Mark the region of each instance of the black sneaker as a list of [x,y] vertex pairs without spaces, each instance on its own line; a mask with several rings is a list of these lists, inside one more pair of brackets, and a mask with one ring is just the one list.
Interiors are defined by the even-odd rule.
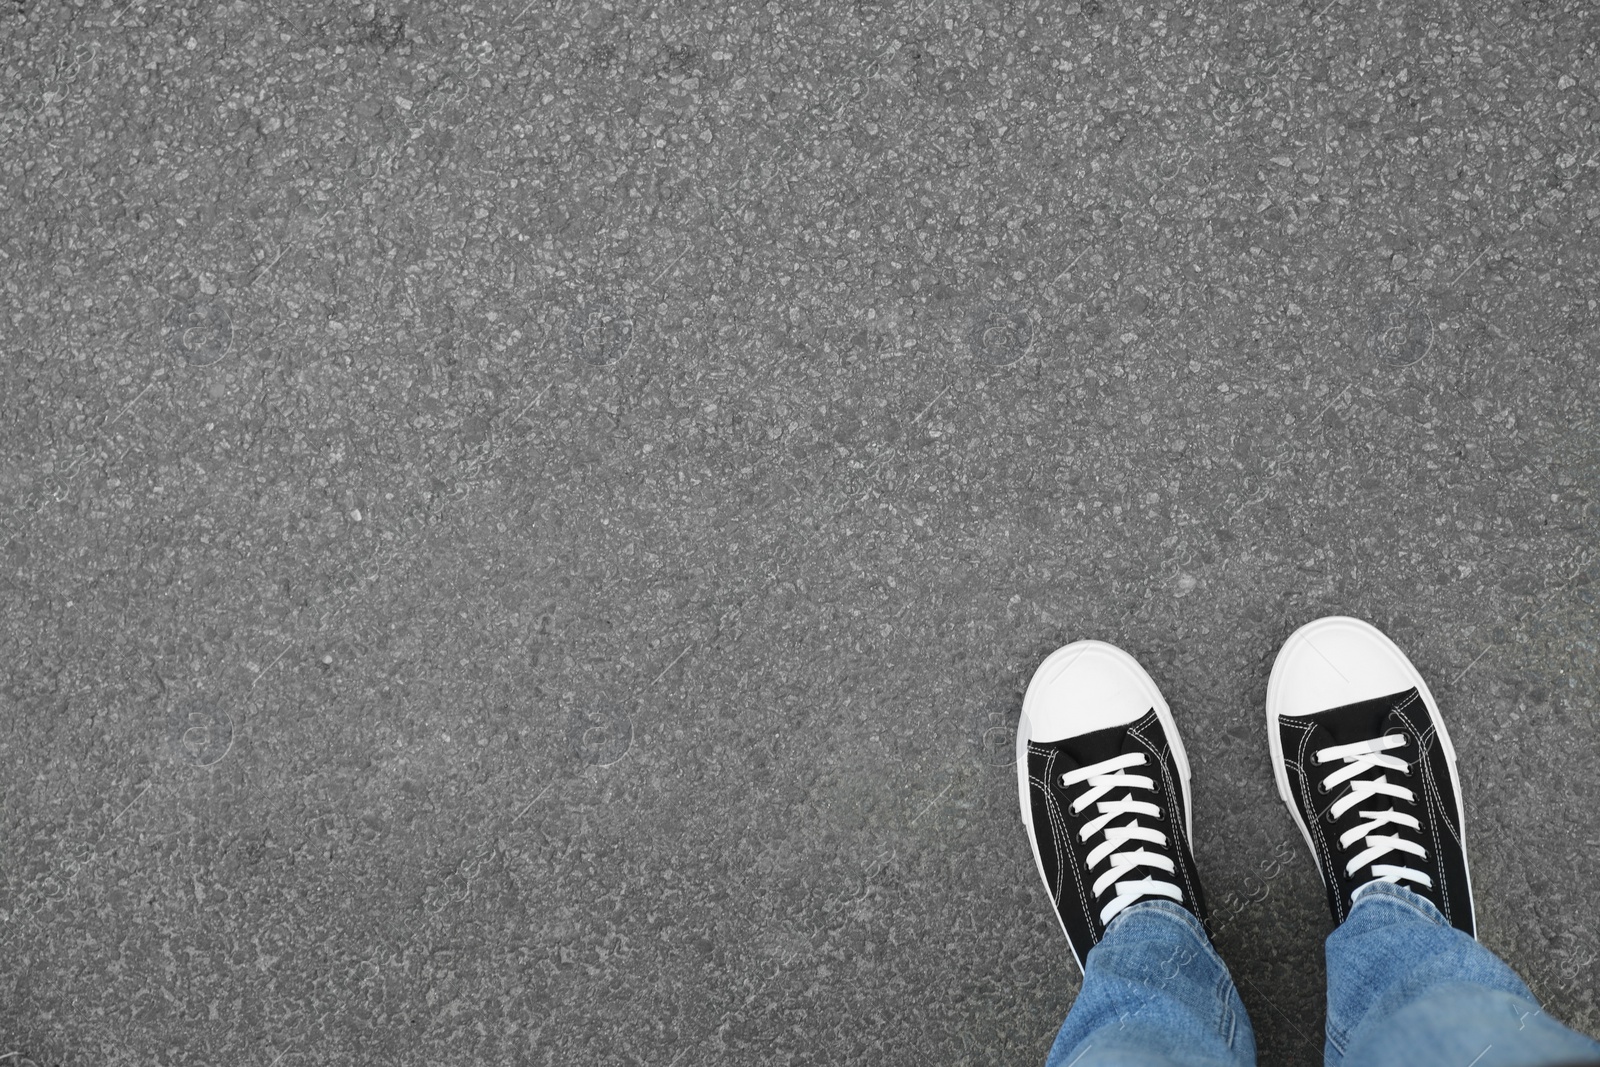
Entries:
[[1475,937],[1474,911],[1463,834],[1463,811],[1453,748],[1428,685],[1400,649],[1372,625],[1349,617],[1327,617],[1301,627],[1287,641],[1275,661],[1267,693],[1268,733],[1278,790],[1299,825],[1318,864],[1336,924],[1347,918],[1354,892],[1379,879],[1403,886],[1430,900],[1453,926]]
[[1130,905],[1143,900],[1172,900],[1205,921],[1206,913],[1191,846],[1189,766],[1168,707],[1152,679],[1130,655],[1107,643],[1083,640],[1056,650],[1036,671],[1025,695],[1016,746],[1020,808],[1040,871],[1059,921],[1081,968],[1090,949],[1102,939],[1107,924]]

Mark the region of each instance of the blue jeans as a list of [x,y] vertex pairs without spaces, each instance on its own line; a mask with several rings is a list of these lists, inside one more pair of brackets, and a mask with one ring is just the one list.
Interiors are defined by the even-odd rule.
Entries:
[[[1448,924],[1428,901],[1398,885],[1378,882],[1360,891],[1347,919],[1326,938],[1328,1000],[1325,1067],[1484,1067],[1600,1063],[1600,1044],[1549,1019],[1519,977],[1489,950]],[[1083,986],[1049,1053],[1046,1067],[1090,1067],[1176,1065],[1251,1067],[1255,1062],[1254,1032],[1226,967],[1192,914],[1167,900],[1149,900],[1130,907],[1112,922],[1103,940],[1088,955]]]

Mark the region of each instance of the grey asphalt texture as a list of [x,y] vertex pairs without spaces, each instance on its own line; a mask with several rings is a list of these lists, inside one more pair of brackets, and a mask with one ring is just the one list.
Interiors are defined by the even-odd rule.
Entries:
[[1032,668],[1066,640],[1103,638],[1137,655],[1173,704],[1194,766],[1196,856],[1266,1064],[1320,1064],[1326,911],[1312,862],[1271,782],[1262,707],[1269,666],[1284,637],[1318,615],[1352,613],[1385,628],[1432,682],[1459,748],[1481,935],[1568,1024],[1600,1030],[1600,782],[1596,328],[1600,305],[1600,10],[1590,3],[1338,0],[1233,4],[918,0],[728,3],[5,0],[0,32],[0,1054],[3,1064],[1039,1064],[1080,983],[1018,821],[1010,737]]

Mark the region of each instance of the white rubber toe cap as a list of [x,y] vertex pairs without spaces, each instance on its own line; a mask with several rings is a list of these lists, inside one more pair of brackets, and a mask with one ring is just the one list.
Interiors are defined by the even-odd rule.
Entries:
[[1023,703],[1023,729],[1019,731],[1019,742],[1048,743],[1135,721],[1156,707],[1164,719],[1168,717],[1167,706],[1153,680],[1128,653],[1106,642],[1078,641],[1056,650],[1040,665],[1029,684]]
[[1351,617],[1335,616],[1315,620],[1291,634],[1274,663],[1268,689],[1267,704],[1271,716],[1294,716],[1307,715],[1416,688],[1426,693],[1426,683],[1406,656],[1386,635],[1366,622]]

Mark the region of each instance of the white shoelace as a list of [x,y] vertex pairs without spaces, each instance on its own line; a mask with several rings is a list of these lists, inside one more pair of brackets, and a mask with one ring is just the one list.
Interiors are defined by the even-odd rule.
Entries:
[[[1313,754],[1316,765],[1343,761],[1345,765],[1322,779],[1319,788],[1327,793],[1348,782],[1351,788],[1327,810],[1335,821],[1351,808],[1375,797],[1389,796],[1415,804],[1413,790],[1391,782],[1384,770],[1410,774],[1410,766],[1403,759],[1383,753],[1407,744],[1405,734],[1389,734],[1379,738],[1320,749]],[[1340,835],[1340,846],[1346,850],[1359,840],[1366,846],[1346,864],[1345,875],[1352,878],[1364,867],[1371,867],[1371,881],[1413,881],[1431,889],[1431,876],[1412,867],[1376,861],[1396,851],[1425,859],[1427,851],[1419,842],[1394,834],[1379,833],[1386,827],[1402,827],[1419,834],[1421,829],[1418,819],[1390,808],[1385,810],[1358,810],[1359,816],[1366,821]]]
[[[1155,791],[1155,783],[1149,776],[1125,774],[1128,768],[1142,766],[1148,761],[1144,753],[1131,753],[1062,774],[1060,781],[1063,788],[1085,783],[1090,787],[1069,805],[1074,815],[1095,804],[1100,815],[1086,823],[1078,835],[1083,844],[1098,834],[1105,839],[1088,853],[1085,863],[1090,873],[1109,856],[1112,863],[1093,883],[1093,895],[1098,898],[1114,885],[1116,896],[1100,910],[1100,922],[1105,924],[1133,903],[1150,896],[1163,896],[1182,902],[1182,890],[1174,883],[1150,877],[1129,879],[1125,876],[1145,866],[1175,875],[1177,866],[1170,856],[1140,848],[1121,850],[1131,842],[1143,842],[1167,849],[1167,835],[1140,824],[1138,816],[1157,818],[1162,814],[1156,804],[1136,799],[1133,790]],[[1116,818],[1129,815],[1136,817],[1126,825],[1113,827],[1109,825]],[[1122,798],[1102,799],[1115,790],[1129,790]]]

